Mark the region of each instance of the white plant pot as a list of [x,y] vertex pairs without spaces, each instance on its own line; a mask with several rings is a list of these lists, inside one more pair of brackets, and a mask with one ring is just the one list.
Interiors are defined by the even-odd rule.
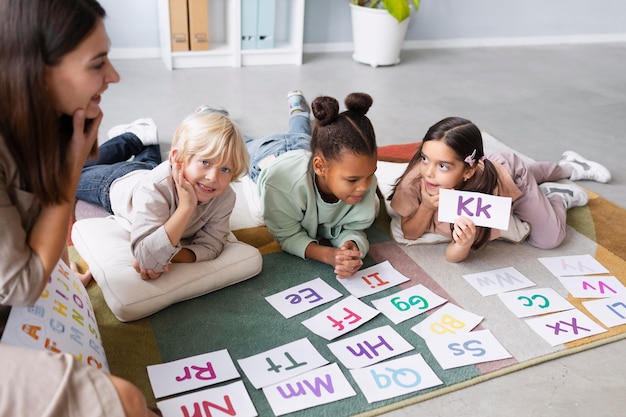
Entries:
[[405,19],[400,23],[385,10],[359,6],[350,3],[351,11],[354,50],[353,57],[355,61],[371,65],[373,67],[398,64],[400,60],[399,56],[409,23],[410,18]]

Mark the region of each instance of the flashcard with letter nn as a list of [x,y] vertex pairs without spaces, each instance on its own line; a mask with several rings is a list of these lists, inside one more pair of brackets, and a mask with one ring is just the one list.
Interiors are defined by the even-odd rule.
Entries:
[[379,292],[410,280],[399,272],[391,265],[389,261],[385,261],[376,265],[359,271],[351,277],[340,279],[337,280],[353,295],[358,298]]

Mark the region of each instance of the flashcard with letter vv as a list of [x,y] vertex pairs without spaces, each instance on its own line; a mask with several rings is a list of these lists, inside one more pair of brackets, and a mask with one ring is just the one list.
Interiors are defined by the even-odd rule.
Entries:
[[319,277],[310,281],[290,288],[265,298],[274,308],[286,318],[290,318],[303,312],[341,297],[341,293],[336,290]]
[[357,273],[351,277],[338,280],[351,294],[358,298],[373,294],[407,281],[410,279],[403,275],[392,266],[389,261],[385,261],[374,266],[357,271]]
[[576,298],[605,298],[626,295],[626,287],[614,276],[570,276],[566,277],[559,277],[559,281],[567,288],[571,295]]
[[379,314],[379,311],[369,306],[354,296],[349,296],[341,300],[328,309],[302,322],[302,324],[314,333],[328,340],[332,340],[357,328]]
[[372,301],[373,305],[395,324],[398,324],[406,320],[444,304],[447,300],[434,293],[423,285],[420,284],[407,288],[393,295]]
[[336,363],[332,363],[274,385],[262,389],[275,415],[278,416],[355,396],[356,393]]
[[449,369],[468,365],[481,363],[510,358],[511,354],[504,348],[489,330],[478,330],[467,333],[427,339],[426,342],[429,348],[443,369]]
[[497,196],[475,192],[452,190],[443,188],[439,190],[438,220],[441,222],[454,223],[457,218],[463,216],[471,219],[476,226],[489,227],[504,230],[508,230],[511,209],[512,199],[508,197]]
[[595,259],[591,255],[588,254],[584,255],[561,256],[553,257],[543,257],[538,259],[555,277],[570,276],[590,275],[608,273],[609,271]]
[[575,308],[572,304],[559,294],[553,288],[533,288],[499,294],[497,295],[501,300],[518,318],[522,318],[550,313],[555,312],[573,309]]
[[536,285],[513,267],[508,267],[495,270],[488,271],[463,275],[464,279],[470,283],[482,296],[487,296],[509,291],[530,287]]
[[356,382],[370,404],[379,401],[418,391],[440,385],[443,383],[423,358],[421,354],[416,354],[387,361],[364,368],[350,370],[353,378]]
[[526,320],[526,323],[538,334],[553,346],[569,342],[605,332],[607,331],[578,309],[555,313]]
[[157,406],[164,417],[180,417],[199,416],[203,415],[210,416],[226,415],[230,416],[247,417],[256,417],[258,414],[250,397],[242,381],[240,380],[227,385],[211,388],[166,400],[157,402]]
[[215,384],[239,377],[239,374],[227,350],[225,349],[218,351],[194,356],[161,364],[148,366],[147,369],[148,374],[155,398],[159,398]]

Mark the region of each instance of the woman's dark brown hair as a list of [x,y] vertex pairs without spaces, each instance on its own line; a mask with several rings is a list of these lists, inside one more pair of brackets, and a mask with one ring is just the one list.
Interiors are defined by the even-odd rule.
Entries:
[[42,204],[52,204],[68,200],[74,196],[67,196],[65,161],[68,146],[72,133],[72,115],[58,115],[46,90],[45,77],[46,68],[58,65],[66,54],[74,50],[94,29],[99,20],[105,17],[105,11],[96,0],[0,0],[0,62],[2,66],[0,73],[0,134],[17,164],[23,185],[37,197]]

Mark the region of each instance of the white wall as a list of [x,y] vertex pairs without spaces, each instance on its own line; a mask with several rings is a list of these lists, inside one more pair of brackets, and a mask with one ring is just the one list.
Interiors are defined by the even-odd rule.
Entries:
[[[422,0],[419,12],[411,17],[405,47],[450,46],[489,44],[523,43],[527,44],[566,41],[571,38],[574,42],[615,40],[626,41],[626,1],[621,0]],[[112,57],[159,56],[158,18],[155,0],[99,0],[108,13],[106,25],[112,44]],[[307,0],[306,5],[304,42],[306,51],[350,50],[352,38],[348,0]],[[223,2],[228,0],[209,0]]]

